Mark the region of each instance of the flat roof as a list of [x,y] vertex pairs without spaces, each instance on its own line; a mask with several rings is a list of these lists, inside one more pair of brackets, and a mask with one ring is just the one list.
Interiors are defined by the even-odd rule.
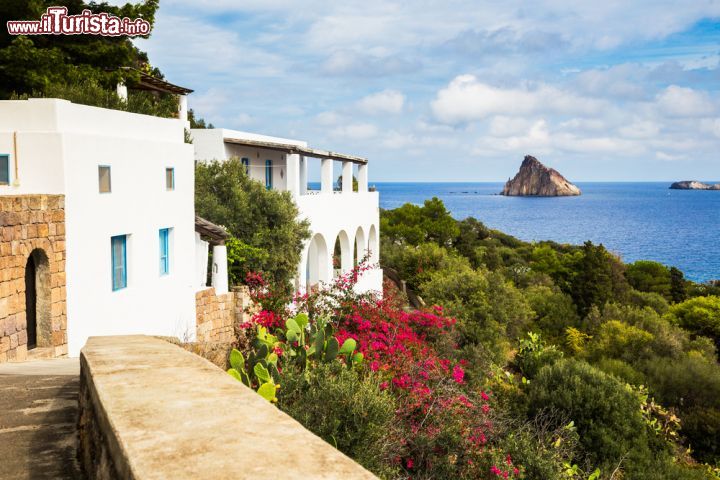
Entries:
[[120,67],[121,70],[137,72],[140,76],[139,84],[131,86],[131,88],[139,90],[145,90],[156,91],[164,93],[171,93],[181,95],[186,95],[192,93],[193,90],[173,84],[162,79],[153,76],[133,67]]
[[365,158],[329,151],[314,149],[314,148],[291,144],[248,139],[225,137],[223,142],[240,145],[268,149],[293,154],[301,154],[305,156],[343,161],[348,161],[358,164],[367,164],[368,160]]

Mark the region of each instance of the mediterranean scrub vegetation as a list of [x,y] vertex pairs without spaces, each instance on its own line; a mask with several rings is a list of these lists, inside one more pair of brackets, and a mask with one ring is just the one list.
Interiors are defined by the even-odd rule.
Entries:
[[260,182],[254,181],[246,174],[245,168],[238,158],[227,161],[197,162],[195,172],[195,208],[196,214],[227,229],[232,237],[227,241],[228,267],[231,284],[240,284],[250,272],[260,273],[273,284],[274,288],[285,294],[290,293],[300,260],[303,243],[310,235],[307,221],[297,221],[298,211],[290,193],[267,189]]
[[[370,265],[363,261],[351,272],[335,279],[324,289],[290,297],[287,289],[275,287],[272,277],[251,272],[244,277],[259,308],[250,321],[242,326],[230,362],[230,373],[330,443],[382,478],[673,479],[720,479],[720,366],[718,362],[720,299],[711,285],[699,285],[684,279],[681,272],[650,261],[627,265],[601,245],[569,246],[550,242],[528,243],[488,228],[476,219],[455,220],[437,198],[421,206],[409,205],[381,213],[381,266],[404,280],[403,289],[387,279],[382,296],[354,293],[355,281]],[[409,307],[407,291],[413,293],[415,308]]]

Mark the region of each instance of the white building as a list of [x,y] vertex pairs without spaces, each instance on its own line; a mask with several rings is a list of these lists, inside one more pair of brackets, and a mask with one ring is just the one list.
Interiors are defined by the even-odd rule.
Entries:
[[193,146],[184,142],[185,121],[79,105],[55,98],[12,101],[0,101],[0,201],[5,206],[0,216],[0,344],[11,348],[0,350],[0,360],[22,359],[25,351],[33,346],[55,348],[54,355],[77,355],[89,335],[142,334],[182,336],[195,328],[195,299],[196,285]]
[[[225,160],[235,157],[241,159],[251,177],[265,184],[267,188],[289,191],[298,205],[301,217],[310,220],[311,239],[305,244],[295,286],[300,290],[324,282],[328,282],[336,275],[349,271],[357,261],[367,255],[372,266],[379,263],[379,192],[369,191],[367,159],[310,148],[306,142],[224,129],[192,129],[191,134],[195,151],[195,160]],[[357,286],[360,291],[382,291],[382,270],[377,266],[363,274]],[[320,190],[310,190],[308,180],[313,161],[319,169]],[[335,242],[340,244],[340,265],[333,265]],[[336,178],[342,174],[342,185],[336,189]],[[357,178],[357,192],[353,187],[353,177]]]

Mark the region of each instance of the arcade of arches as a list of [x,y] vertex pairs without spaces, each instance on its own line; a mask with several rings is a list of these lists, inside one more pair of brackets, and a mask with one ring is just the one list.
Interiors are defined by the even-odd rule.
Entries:
[[345,230],[341,230],[330,243],[322,234],[318,233],[313,236],[309,245],[305,270],[305,276],[306,286],[311,287],[323,282],[328,282],[333,278],[337,277],[349,271],[365,258],[371,264],[377,264],[379,260],[377,229],[373,224],[367,233],[362,227],[358,227],[351,237]]

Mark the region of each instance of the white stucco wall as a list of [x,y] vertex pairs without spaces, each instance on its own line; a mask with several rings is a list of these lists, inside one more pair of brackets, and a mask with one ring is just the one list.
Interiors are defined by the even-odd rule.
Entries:
[[[45,99],[15,102],[0,102],[0,150],[6,147],[8,138],[17,130],[20,174],[20,186],[0,187],[0,194],[49,193],[65,193],[66,223],[66,279],[69,355],[76,356],[88,337],[98,335],[135,334],[182,335],[194,332],[195,318],[195,295],[194,173],[193,146],[183,142],[183,122],[73,104],[66,101]],[[112,291],[110,237],[124,234],[129,235],[127,249],[128,287],[122,290]],[[170,274],[162,277],[159,270],[159,232],[160,228],[173,228],[170,239]],[[98,165],[110,165],[112,193],[98,193]],[[175,190],[166,191],[165,167],[175,168]],[[12,123],[13,116],[19,119],[18,124]]]
[[[310,220],[310,228],[313,235],[320,234],[326,243],[329,257],[332,258],[336,239],[344,232],[349,240],[349,257],[347,262],[343,262],[347,268],[352,266],[354,246],[359,236],[358,260],[363,259],[371,245],[378,245],[369,261],[375,268],[364,273],[357,284],[357,290],[362,292],[372,290],[382,292],[382,271],[377,264],[379,259],[379,192],[358,193],[360,192],[344,193],[335,192],[326,194],[320,193],[295,197],[300,211],[300,217]],[[298,274],[298,285],[301,290],[307,288],[306,282],[310,245],[308,241],[303,250],[302,259]],[[333,267],[329,261],[327,265],[328,271],[323,275],[328,279],[333,279]],[[376,241],[371,241],[371,230],[374,234]]]
[[[327,250],[322,276],[329,280],[333,278],[332,256],[336,238],[344,231],[350,244],[350,260],[344,265],[348,268],[352,267],[353,246],[359,229],[362,246],[358,255],[361,259],[371,243],[370,233],[372,228],[375,233],[375,239],[372,244],[379,246],[379,198],[377,192],[332,192],[335,182],[335,171],[328,169],[327,192],[307,194],[301,191],[294,192],[294,198],[299,208],[301,218],[307,218],[310,222],[311,238],[304,246],[301,263],[298,267],[297,287],[303,291],[306,287],[306,279],[312,239],[317,234],[321,235],[326,244]],[[224,139],[238,139],[253,140],[307,147],[307,142],[225,129],[193,129],[191,133],[194,139],[195,159],[199,161],[212,160],[224,160],[234,157],[250,159],[250,177],[265,184],[265,159],[273,160],[273,187],[278,190],[288,190],[288,174],[302,176],[301,169],[288,171],[288,155],[282,152],[235,144]],[[382,290],[382,272],[378,267],[362,275],[357,287],[357,291]],[[370,263],[378,264],[379,252],[376,251]],[[297,179],[300,191],[302,182]]]

